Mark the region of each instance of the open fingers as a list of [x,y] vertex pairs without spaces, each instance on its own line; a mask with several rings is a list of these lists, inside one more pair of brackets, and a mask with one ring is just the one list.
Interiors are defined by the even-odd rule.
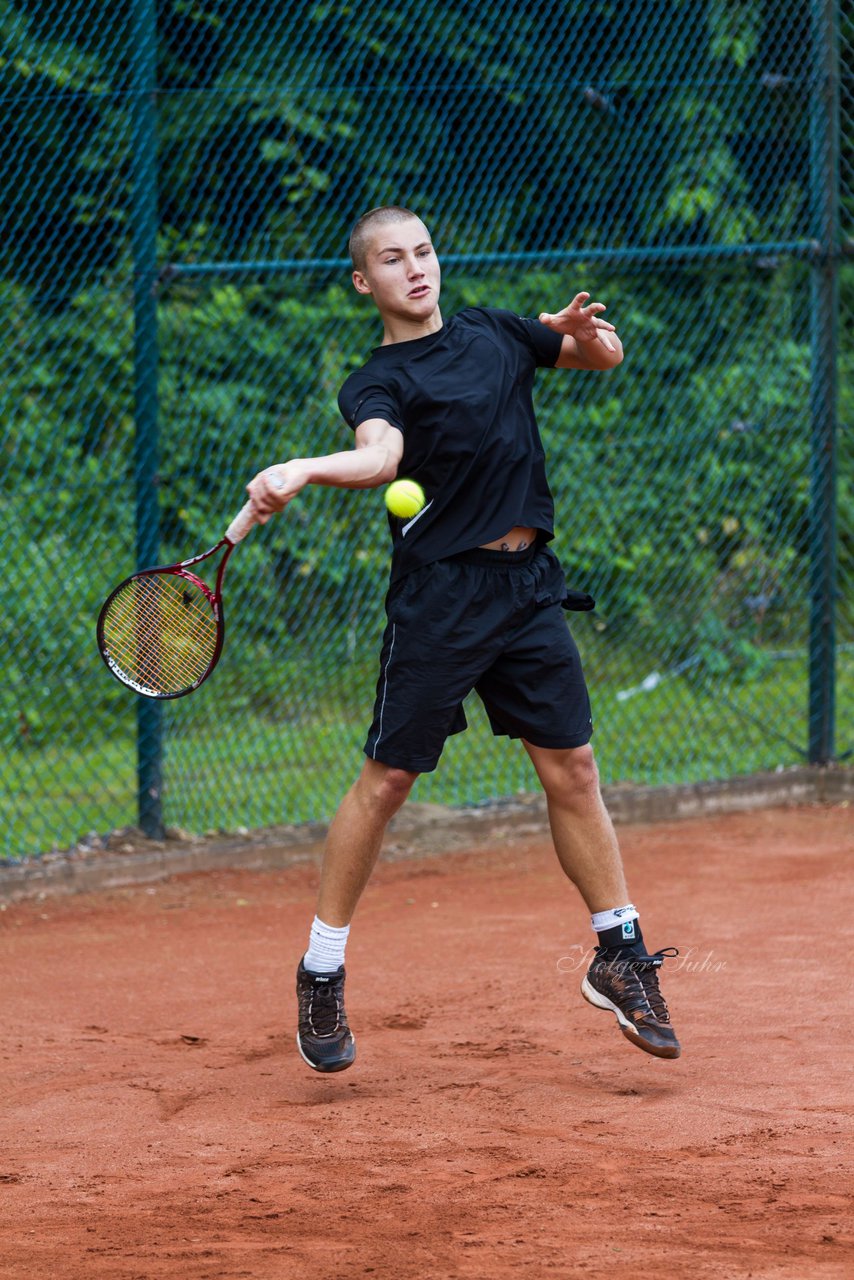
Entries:
[[562,309],[555,313],[540,312],[539,317],[540,321],[544,323],[559,321],[573,312],[578,313],[584,303],[590,296],[588,293],[579,293],[573,298],[572,302]]
[[580,312],[585,315],[597,314],[606,310],[606,304],[599,302],[589,302],[590,294],[587,292],[579,292],[561,314],[565,314],[572,311]]
[[586,292],[579,292],[568,305],[556,313],[540,313],[540,320],[544,323],[554,322],[570,317],[574,319],[580,317],[590,319],[606,310],[606,304],[599,302],[589,303],[590,294]]

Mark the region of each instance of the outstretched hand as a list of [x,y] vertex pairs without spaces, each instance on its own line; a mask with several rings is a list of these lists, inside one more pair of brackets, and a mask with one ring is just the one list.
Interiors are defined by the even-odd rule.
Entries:
[[616,347],[608,336],[608,332],[615,332],[615,326],[600,318],[600,313],[606,310],[605,304],[595,302],[589,303],[590,294],[586,292],[579,292],[567,307],[555,314],[541,313],[538,320],[554,331],[563,335],[569,335],[581,342],[600,341],[608,351],[616,351]]

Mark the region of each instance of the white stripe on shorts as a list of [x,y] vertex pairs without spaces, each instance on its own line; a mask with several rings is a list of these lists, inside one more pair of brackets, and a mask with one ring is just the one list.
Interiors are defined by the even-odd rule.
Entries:
[[383,695],[380,709],[379,724],[378,730],[372,754],[372,758],[376,759],[376,753],[382,734],[384,709],[386,700],[388,683],[388,673],[392,657],[396,635],[396,624],[392,624],[392,635],[389,653],[384,672]]

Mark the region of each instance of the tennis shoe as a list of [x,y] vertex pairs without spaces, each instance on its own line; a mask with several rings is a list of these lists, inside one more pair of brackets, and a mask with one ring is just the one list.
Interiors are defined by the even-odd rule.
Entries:
[[306,970],[301,959],[297,973],[298,1019],[297,1046],[304,1061],[315,1071],[326,1073],[341,1071],[352,1065],[356,1057],[355,1041],[348,1024],[344,1003],[345,970],[343,964],[334,973],[320,974]]
[[649,955],[636,955],[625,949],[597,947],[595,956],[581,985],[582,994],[588,1002],[599,1008],[612,1011],[616,1016],[621,1031],[630,1042],[646,1052],[662,1058],[675,1059],[681,1055],[681,1047],[671,1024],[667,1005],[659,987],[658,971],[665,959],[679,954],[677,948],[666,948]]

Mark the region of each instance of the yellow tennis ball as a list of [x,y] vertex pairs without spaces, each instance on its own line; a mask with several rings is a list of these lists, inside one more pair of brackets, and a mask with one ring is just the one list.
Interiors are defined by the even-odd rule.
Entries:
[[412,480],[400,479],[391,483],[385,491],[385,503],[389,511],[395,516],[402,518],[410,518],[418,514],[423,508],[425,504],[425,494],[420,484]]

